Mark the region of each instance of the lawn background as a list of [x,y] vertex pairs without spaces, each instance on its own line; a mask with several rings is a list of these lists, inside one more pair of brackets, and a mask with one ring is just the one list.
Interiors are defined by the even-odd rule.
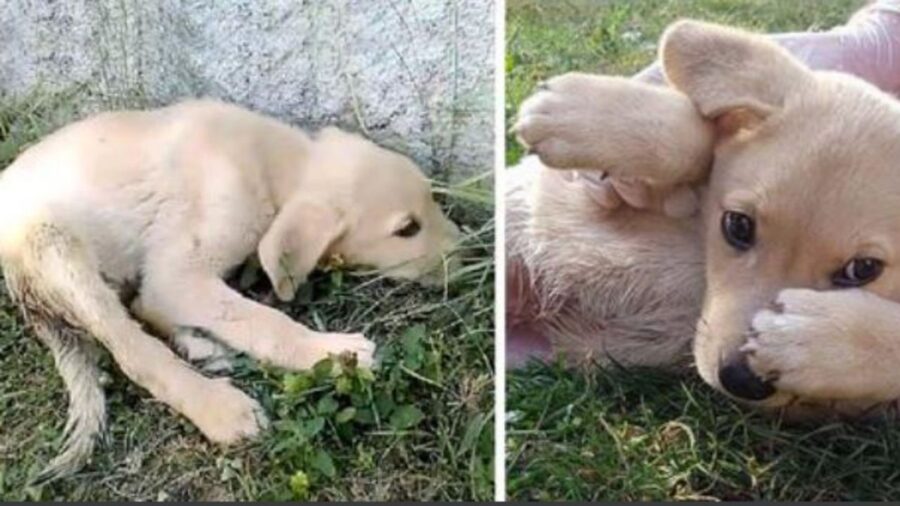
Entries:
[[[261,439],[230,450],[206,442],[193,426],[125,378],[108,359],[108,425],[106,442],[95,450],[92,462],[76,476],[38,488],[27,484],[59,450],[66,413],[66,395],[49,353],[31,336],[0,282],[0,500],[489,500],[493,498],[494,292],[492,171],[479,176],[448,187],[439,184],[438,195],[465,233],[466,265],[447,287],[429,288],[337,271],[319,272],[301,289],[292,305],[272,303],[315,330],[363,332],[378,343],[382,366],[372,377],[349,366],[336,378],[327,366],[311,374],[292,373],[264,367],[244,357],[236,357],[235,383],[260,401],[273,425]],[[50,94],[38,91],[18,100],[0,95],[0,169],[4,169],[25,146],[73,119],[80,90]],[[252,297],[271,303],[270,287],[258,270],[248,268],[232,282]],[[139,96],[126,106],[149,106]]]
[[[757,500],[883,500],[900,498],[900,434],[893,419],[867,424],[832,423],[796,428],[746,411],[706,386],[696,376],[680,377],[652,371],[598,370],[572,372],[559,365],[535,365],[507,374],[507,489],[510,500],[661,500],[682,499]],[[667,24],[684,16],[769,32],[826,29],[846,21],[863,3],[859,0],[804,0],[787,2],[775,0],[646,0],[568,1],[507,0],[506,117],[509,126],[521,101],[533,92],[538,81],[569,71],[630,75],[653,61],[658,36]],[[517,162],[523,152],[511,136],[507,137],[506,156],[509,166]]]

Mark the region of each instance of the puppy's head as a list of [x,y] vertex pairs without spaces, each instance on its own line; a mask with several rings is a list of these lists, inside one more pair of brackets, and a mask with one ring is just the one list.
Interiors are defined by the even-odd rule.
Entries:
[[437,282],[459,262],[445,260],[460,238],[459,228],[446,217],[432,197],[430,184],[415,163],[406,157],[378,146],[362,137],[333,128],[327,128],[318,134],[312,145],[298,188],[281,210],[259,245],[259,258],[281,300],[291,300],[299,284],[321,259],[338,255],[350,265],[372,268],[391,278],[416,280],[427,283]]
[[701,376],[712,385],[737,397],[774,407],[787,403],[791,396],[777,390],[777,385],[753,374],[739,349],[747,340],[754,314],[772,304],[780,290],[788,288],[835,290],[857,287],[900,301],[900,141],[900,105],[868,84],[846,75],[809,70],[776,45],[759,36],[705,23],[681,21],[668,29],[660,50],[669,83],[689,96],[703,116],[716,123],[718,136],[704,215],[706,241],[707,291],[695,341],[695,359]]

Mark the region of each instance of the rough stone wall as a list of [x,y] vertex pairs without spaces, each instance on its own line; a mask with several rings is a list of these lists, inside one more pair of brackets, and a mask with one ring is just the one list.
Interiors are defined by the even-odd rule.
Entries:
[[309,129],[331,124],[362,132],[378,142],[413,156],[432,176],[457,180],[489,170],[493,162],[493,72],[494,4],[490,0],[5,0],[0,3],[0,95],[23,96],[38,88],[45,91],[76,90],[81,111],[169,103],[189,96],[211,96],[235,102]]

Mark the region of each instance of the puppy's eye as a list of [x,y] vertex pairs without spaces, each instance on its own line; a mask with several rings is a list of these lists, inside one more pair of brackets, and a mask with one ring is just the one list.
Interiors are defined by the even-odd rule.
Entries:
[[393,235],[400,237],[407,238],[413,237],[419,233],[421,229],[419,222],[414,218],[410,218],[403,227],[395,231]]
[[737,212],[731,211],[727,211],[722,215],[721,226],[722,234],[728,244],[740,251],[744,251],[748,250],[753,246],[755,239],[755,223],[750,216]]
[[842,287],[857,287],[862,286],[871,282],[878,278],[882,272],[884,264],[881,260],[873,258],[855,258],[846,263],[843,267],[832,275],[832,282],[835,286]]

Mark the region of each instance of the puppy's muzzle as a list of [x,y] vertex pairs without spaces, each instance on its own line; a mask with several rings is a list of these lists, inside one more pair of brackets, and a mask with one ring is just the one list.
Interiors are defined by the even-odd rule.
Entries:
[[730,394],[741,399],[756,401],[763,400],[773,395],[776,391],[771,381],[766,381],[756,375],[750,368],[744,354],[737,354],[720,365],[718,372],[719,383]]

